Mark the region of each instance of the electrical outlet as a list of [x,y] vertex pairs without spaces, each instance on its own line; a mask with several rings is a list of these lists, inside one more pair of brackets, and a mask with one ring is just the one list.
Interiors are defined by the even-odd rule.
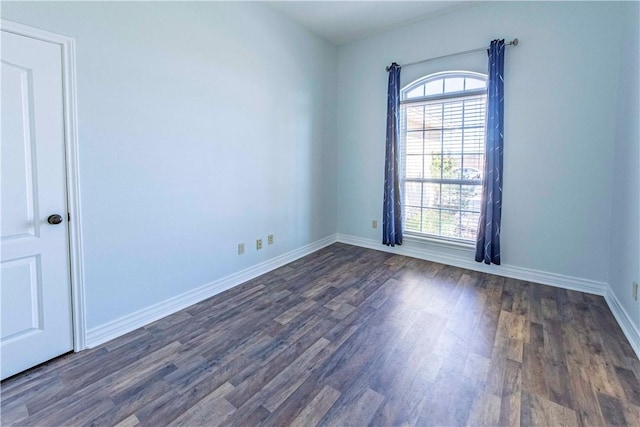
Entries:
[[274,242],[274,238],[273,234],[269,234],[271,235],[268,235],[268,245],[272,245]]
[[634,300],[637,300],[638,298],[638,283],[634,281],[632,287],[632,293]]
[[245,247],[244,243],[239,243],[238,246],[238,255],[240,255],[244,254],[245,248]]
[[256,242],[256,249],[258,250],[262,249],[262,239],[257,239]]
[[377,220],[372,220],[371,225],[373,229],[377,229]]

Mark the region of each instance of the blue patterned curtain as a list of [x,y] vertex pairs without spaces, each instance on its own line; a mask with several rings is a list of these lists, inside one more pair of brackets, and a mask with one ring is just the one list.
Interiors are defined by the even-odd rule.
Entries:
[[388,93],[387,123],[386,132],[386,148],[383,217],[383,238],[382,243],[388,246],[402,245],[402,210],[400,184],[398,165],[399,161],[399,111],[400,89],[400,73],[401,67],[394,62],[389,68]]
[[476,245],[475,258],[477,262],[500,264],[500,233],[502,198],[503,160],[504,96],[504,57],[505,45],[504,40],[493,40],[488,50],[489,68],[487,86],[487,102],[485,132],[485,154],[484,175],[482,191],[482,202]]

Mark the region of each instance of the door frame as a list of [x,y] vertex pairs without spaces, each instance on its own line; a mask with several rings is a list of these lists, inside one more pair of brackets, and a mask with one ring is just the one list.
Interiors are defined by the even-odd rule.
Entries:
[[62,61],[63,95],[63,119],[65,158],[66,192],[67,208],[71,219],[67,223],[69,242],[69,251],[73,344],[74,352],[86,349],[86,312],[84,278],[83,243],[81,221],[80,185],[78,143],[76,99],[76,81],[75,38],[58,34],[10,21],[1,18],[0,27],[3,31],[59,45],[61,49]]

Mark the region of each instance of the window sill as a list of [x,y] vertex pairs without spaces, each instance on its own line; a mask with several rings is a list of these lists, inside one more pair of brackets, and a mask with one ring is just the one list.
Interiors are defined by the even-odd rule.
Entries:
[[405,232],[403,237],[405,241],[420,243],[427,243],[451,248],[460,249],[466,249],[471,250],[475,249],[475,244],[471,242],[467,243],[458,241],[442,239],[431,237]]

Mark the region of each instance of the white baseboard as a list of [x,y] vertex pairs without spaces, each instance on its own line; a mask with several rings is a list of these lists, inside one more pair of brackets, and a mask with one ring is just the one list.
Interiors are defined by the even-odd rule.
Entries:
[[519,267],[505,265],[497,266],[488,266],[460,256],[440,253],[432,249],[403,246],[388,247],[375,240],[341,234],[336,234],[325,238],[197,288],[172,298],[88,330],[86,336],[86,347],[91,348],[118,337],[222,292],[289,263],[334,243],[339,242],[386,252],[398,254],[487,273],[603,296],[613,314],[636,354],[640,359],[640,332],[607,283]]
[[383,245],[378,241],[349,235],[337,234],[337,241],[340,242],[387,252],[399,254],[467,269],[537,283],[604,296],[609,288],[607,283],[595,281],[520,267],[505,265],[495,266],[477,262],[473,259],[455,255],[442,253],[426,246],[420,248],[405,245],[390,247]]
[[245,282],[289,263],[336,242],[336,235],[332,235],[251,267],[199,287],[195,289],[119,318],[88,330],[86,334],[86,348],[91,348],[118,337],[183,309]]
[[404,246],[387,247],[378,241],[349,235],[337,234],[337,242],[408,256],[458,267],[541,284],[603,296],[614,316],[637,356],[640,360],[640,332],[630,317],[619,302],[608,283],[552,273],[520,267],[504,265],[496,266],[488,266],[473,259],[454,255],[440,253],[430,248],[420,248]]
[[620,303],[617,297],[610,287],[605,295],[605,299],[610,309],[623,332],[629,342],[637,357],[640,359],[640,332],[626,311]]

